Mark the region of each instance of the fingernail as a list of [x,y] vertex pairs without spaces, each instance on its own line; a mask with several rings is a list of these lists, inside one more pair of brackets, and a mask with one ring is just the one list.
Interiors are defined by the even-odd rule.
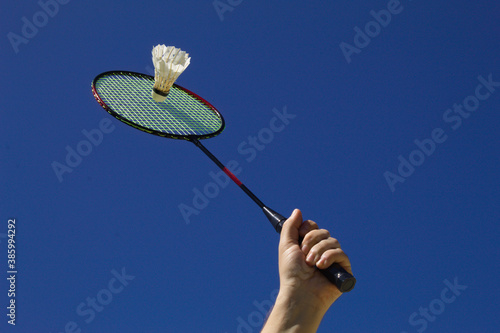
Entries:
[[312,252],[310,252],[307,257],[306,260],[308,263],[313,264],[314,264],[314,262],[316,255]]
[[317,263],[316,265],[319,266],[325,266],[326,264],[326,258],[321,258]]

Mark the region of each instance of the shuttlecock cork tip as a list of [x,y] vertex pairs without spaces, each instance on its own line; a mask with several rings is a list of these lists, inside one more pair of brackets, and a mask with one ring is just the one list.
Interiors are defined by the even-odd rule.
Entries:
[[152,98],[157,102],[161,102],[165,101],[170,90],[170,89],[176,80],[180,75],[188,66],[190,62],[189,54],[182,50],[173,46],[158,45],[153,48],[152,54],[152,58],[155,69],[155,81],[152,93]]
[[167,93],[162,92],[159,90],[155,88],[153,88],[152,93],[152,98],[157,102],[164,102],[166,99],[168,95],[168,91]]

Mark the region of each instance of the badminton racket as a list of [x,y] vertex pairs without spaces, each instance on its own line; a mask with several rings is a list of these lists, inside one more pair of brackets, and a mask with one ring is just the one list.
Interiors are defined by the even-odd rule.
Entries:
[[[220,112],[208,102],[194,93],[176,84],[173,85],[165,101],[161,103],[155,102],[151,97],[151,93],[154,83],[154,77],[139,73],[124,71],[110,71],[99,74],[92,82],[92,89],[94,96],[98,102],[106,111],[119,120],[139,130],[162,137],[190,141],[203,151],[216,165],[260,207],[275,229],[279,234],[286,218],[268,207],[207,149],[201,144],[200,140],[214,137],[221,133],[226,125]],[[326,269],[318,269],[342,292],[347,292],[353,289],[356,279],[339,265],[335,263]]]

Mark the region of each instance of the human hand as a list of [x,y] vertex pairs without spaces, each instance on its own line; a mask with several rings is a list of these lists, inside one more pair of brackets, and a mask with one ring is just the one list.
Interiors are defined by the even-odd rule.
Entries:
[[279,248],[279,260],[280,290],[274,307],[262,332],[311,332],[316,330],[324,315],[328,309],[342,293],[316,268],[325,269],[334,263],[338,263],[347,271],[352,274],[350,262],[346,254],[341,250],[339,242],[330,236],[329,232],[324,229],[319,229],[316,223],[309,220],[303,221],[301,211],[296,209],[283,225],[281,232]]

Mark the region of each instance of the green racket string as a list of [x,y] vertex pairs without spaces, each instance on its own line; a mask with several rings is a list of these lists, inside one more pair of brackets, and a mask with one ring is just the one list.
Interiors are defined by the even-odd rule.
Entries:
[[129,125],[158,132],[157,135],[185,137],[194,136],[207,137],[221,130],[224,125],[221,116],[202,100],[175,85],[171,89],[166,101],[158,104],[151,97],[151,93],[154,83],[154,78],[145,75],[128,72],[113,72],[99,77],[94,84],[96,92],[108,108],[108,112],[114,112],[125,122]]

